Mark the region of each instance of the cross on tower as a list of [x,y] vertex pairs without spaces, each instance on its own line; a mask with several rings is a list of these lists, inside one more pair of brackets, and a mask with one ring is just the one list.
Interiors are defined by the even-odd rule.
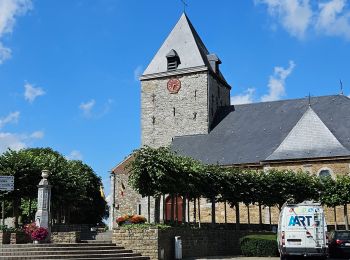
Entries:
[[188,7],[188,4],[184,1],[186,0],[181,0],[181,1],[183,4],[183,12],[186,13],[186,7]]

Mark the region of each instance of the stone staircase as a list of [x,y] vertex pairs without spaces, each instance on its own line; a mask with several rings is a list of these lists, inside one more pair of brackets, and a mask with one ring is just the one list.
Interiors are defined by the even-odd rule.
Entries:
[[118,247],[114,244],[110,242],[97,243],[97,241],[93,243],[58,244],[28,244],[6,245],[0,245],[0,260],[10,259],[14,260],[33,259],[31,260],[52,259],[78,259],[95,260],[104,259],[127,260],[149,260],[149,257],[145,257],[124,248]]

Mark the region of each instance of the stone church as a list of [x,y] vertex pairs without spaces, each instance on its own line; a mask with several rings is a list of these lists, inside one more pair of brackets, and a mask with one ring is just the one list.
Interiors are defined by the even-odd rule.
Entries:
[[[325,96],[239,105],[230,105],[230,95],[231,87],[225,79],[220,70],[221,61],[217,55],[208,51],[186,14],[182,15],[140,78],[141,84],[141,144],[153,147],[170,146],[181,155],[189,156],[206,164],[217,164],[225,166],[241,167],[266,170],[273,168],[282,169],[303,170],[320,176],[350,173],[350,99],[342,95]],[[124,166],[132,159],[132,154],[113,168],[111,176],[112,205],[110,216],[112,220],[123,214],[140,214],[154,218],[154,206],[149,215],[147,211],[148,198],[142,198],[128,186],[128,172]],[[235,222],[235,214],[233,209],[227,209],[227,219],[223,212],[225,205],[219,203],[215,204],[216,222]],[[211,222],[211,204],[203,198],[200,205],[202,222]],[[270,218],[275,224],[278,214],[276,209],[266,209],[263,218],[263,223],[268,223]],[[169,198],[164,197],[161,203],[161,218],[169,219]],[[187,203],[191,214],[186,217],[189,222],[199,218],[193,215],[195,206],[181,199],[180,203]],[[258,211],[252,204],[250,214],[252,223],[258,223]],[[240,211],[242,223],[246,222],[246,210],[243,206]],[[343,223],[342,209],[338,207],[338,222]],[[328,224],[333,222],[333,210],[329,212],[327,218]]]

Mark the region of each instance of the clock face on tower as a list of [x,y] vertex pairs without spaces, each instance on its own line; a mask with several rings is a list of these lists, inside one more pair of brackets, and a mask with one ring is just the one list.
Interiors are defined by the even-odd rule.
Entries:
[[175,94],[178,93],[181,87],[181,81],[178,79],[170,79],[167,84],[167,88],[168,90],[171,94]]

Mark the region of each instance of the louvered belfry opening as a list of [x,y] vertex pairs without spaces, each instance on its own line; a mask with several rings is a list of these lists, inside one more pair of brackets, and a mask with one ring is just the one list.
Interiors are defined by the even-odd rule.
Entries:
[[173,48],[166,56],[167,60],[167,69],[168,71],[177,69],[177,68],[181,62],[180,63],[180,59],[177,53]]

